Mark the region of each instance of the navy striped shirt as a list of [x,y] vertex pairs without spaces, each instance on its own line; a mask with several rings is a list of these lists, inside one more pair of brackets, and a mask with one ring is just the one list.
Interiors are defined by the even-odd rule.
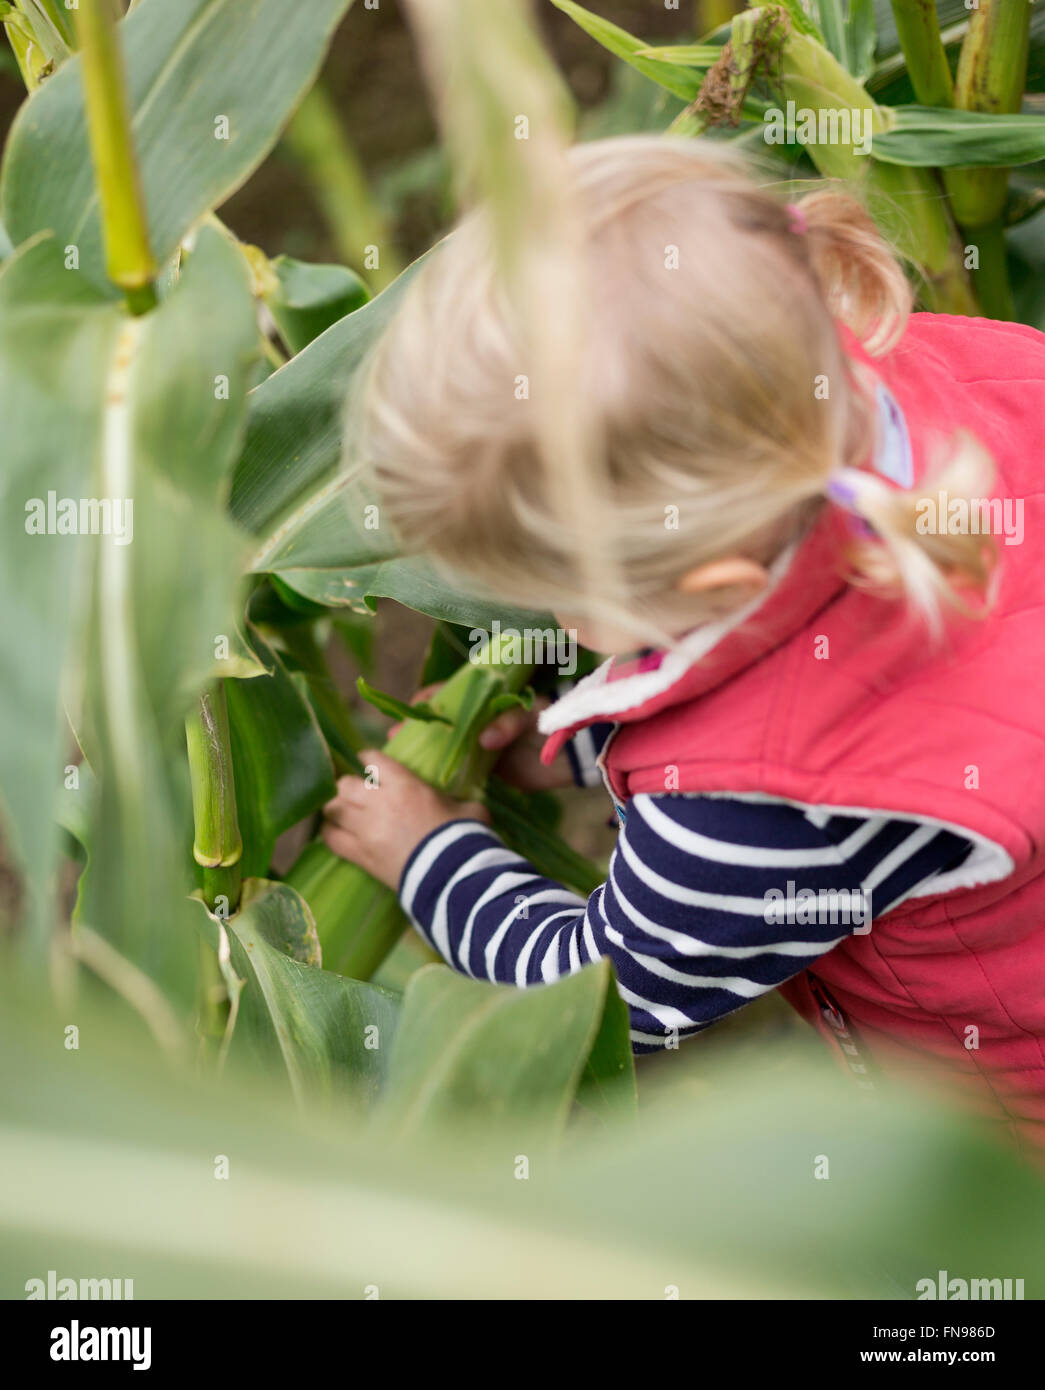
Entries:
[[829,810],[716,795],[678,793],[635,796],[629,801],[605,882],[586,901],[538,873],[483,823],[462,819],[436,829],[415,849],[399,883],[400,902],[421,933],[451,966],[481,980],[525,986],[555,981],[605,955],[612,959],[621,995],[630,1008],[633,1050],[644,1053],[693,1034],[803,970],[853,932],[867,932],[873,920],[967,857],[972,843],[939,825],[867,813],[831,815]]

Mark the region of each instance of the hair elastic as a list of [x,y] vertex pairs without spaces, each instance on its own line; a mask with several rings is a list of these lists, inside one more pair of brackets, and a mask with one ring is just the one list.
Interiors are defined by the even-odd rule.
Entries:
[[791,232],[797,235],[804,235],[808,229],[807,219],[803,210],[796,203],[787,203],[787,209]]
[[874,535],[873,529],[861,515],[857,502],[865,476],[860,470],[844,466],[835,469],[826,482],[825,493],[828,499],[852,517],[851,528],[854,532],[863,536]]

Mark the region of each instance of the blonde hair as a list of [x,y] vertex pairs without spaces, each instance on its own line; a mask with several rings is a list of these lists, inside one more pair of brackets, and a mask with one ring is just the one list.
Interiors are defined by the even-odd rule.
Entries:
[[[848,193],[821,186],[790,207],[720,143],[634,135],[578,145],[569,154],[584,235],[586,351],[572,382],[600,433],[601,476],[592,481],[592,514],[561,516],[562,490],[543,468],[526,396],[527,362],[517,322],[494,271],[484,219],[471,212],[422,270],[374,355],[365,382],[362,447],[387,517],[407,550],[426,552],[453,577],[513,603],[580,614],[600,611],[600,595],[582,592],[580,555],[598,511],[600,554],[612,556],[622,585],[608,583],[622,624],[651,634],[719,615],[743,601],[737,591],[720,591],[699,601],[674,589],[681,575],[703,563],[738,553],[767,564],[806,529],[821,506],[833,471],[865,460],[876,425],[872,381],[844,352],[835,320],[846,322],[871,354],[882,355],[902,336],[912,297],[905,274],[862,206]],[[989,569],[988,537],[919,533],[916,494],[900,492],[867,474],[852,505],[874,529],[875,539],[851,547],[852,579],[886,592],[904,593],[933,621],[943,601],[962,605],[954,580],[983,586]],[[956,495],[989,476],[989,460],[969,439],[955,441],[948,466],[932,483]]]

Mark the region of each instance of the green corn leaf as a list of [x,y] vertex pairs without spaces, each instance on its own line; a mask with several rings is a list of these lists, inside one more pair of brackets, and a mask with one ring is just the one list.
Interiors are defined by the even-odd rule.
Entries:
[[350,513],[346,499],[348,480],[341,471],[342,434],[345,399],[355,376],[397,308],[416,271],[428,258],[422,258],[372,301],[336,323],[252,392],[244,451],[235,472],[230,505],[234,518],[258,538],[252,562],[256,572],[282,572],[301,568],[338,569],[359,566],[394,551],[394,544],[379,530],[366,531],[364,515]]
[[[816,0],[815,7],[823,42],[836,58],[855,77],[863,81],[874,69],[876,42],[874,0]],[[787,7],[796,30],[817,38],[816,33],[803,28],[800,20],[801,6],[796,4]]]
[[[816,11],[824,44],[834,56],[848,71],[852,72],[848,42],[848,35],[843,0],[816,0]],[[794,20],[799,6],[788,6],[789,12]],[[801,27],[796,23],[796,29]]]
[[1019,225],[1040,213],[1045,207],[1045,189],[1035,184],[1019,182],[1015,177],[1010,184],[1003,221],[1006,229]]
[[638,49],[637,56],[642,58],[688,68],[705,70],[721,57],[722,47],[716,44],[682,44],[671,46],[660,47],[652,46]]
[[445,681],[453,675],[469,652],[471,645],[468,630],[446,622],[438,622],[433,630],[418,682],[420,688]]
[[879,161],[898,165],[953,168],[972,166],[1015,166],[1045,160],[1045,118],[1022,114],[998,115],[944,108],[905,106],[891,109],[887,114],[884,131],[873,136],[873,155]]
[[244,877],[263,877],[270,867],[274,844],[279,835],[329,801],[336,791],[331,759],[311,706],[299,691],[278,655],[266,644],[256,630],[251,630],[252,649],[272,673],[249,680],[226,680],[225,687],[232,747],[236,801],[243,846],[242,870]]
[[420,701],[410,704],[374,688],[361,676],[357,678],[357,688],[362,697],[382,713],[396,720],[416,720],[427,723],[440,723],[452,726],[452,720],[447,716],[439,712],[426,702]]
[[303,899],[290,886],[249,878],[244,885],[241,910],[225,923],[215,919],[197,899],[197,929],[219,954],[228,948],[229,968],[243,983],[232,1025],[230,1055],[271,1067],[274,1063],[287,1078],[297,1100],[333,1095],[365,1107],[375,1099],[386,1071],[399,1011],[398,997],[377,987],[342,978],[320,968],[320,949],[312,917]]
[[1036,4],[1031,13],[1027,73],[1025,86],[1026,92],[1039,94],[1045,91],[1045,8]]
[[626,1016],[611,1001],[617,997],[612,968],[606,959],[554,984],[521,990],[470,980],[439,965],[425,967],[412,976],[406,990],[381,1111],[382,1124],[399,1137],[412,1137],[422,1130],[487,1126],[495,1116],[515,1116],[535,1133],[552,1137],[562,1130],[588,1069],[585,1103],[609,1109],[634,1097],[634,1075]]
[[[248,610],[255,621],[278,646],[280,658],[296,686],[312,708],[338,772],[362,772],[357,755],[365,740],[340,694],[324,653],[330,635],[324,609],[322,622],[305,617],[279,599],[271,586],[263,585],[252,595]],[[366,666],[371,657],[374,624],[372,620],[357,618],[353,627],[350,619],[346,629],[356,644],[349,647],[357,666]]]
[[291,354],[299,352],[339,319],[363,306],[370,298],[368,288],[355,272],[343,266],[309,264],[280,254],[270,262],[277,284],[263,297]]
[[700,77],[690,63],[675,63],[660,57],[652,58],[646,55],[650,47],[618,26],[592,13],[572,0],[551,0],[555,5],[605,48],[666,90],[687,101],[692,101],[700,89]]
[[1039,215],[1015,227],[1007,236],[1007,247],[1009,255],[1009,267],[1015,304],[1015,318],[1045,332],[1045,216]]
[[[52,239],[25,247],[5,262],[0,277],[0,415],[5,425],[0,440],[3,541],[0,545],[0,592],[4,594],[6,639],[0,646],[0,790],[5,808],[5,840],[27,883],[29,912],[40,931],[33,937],[43,946],[51,913],[47,893],[56,840],[51,805],[60,784],[67,734],[60,720],[63,678],[69,646],[83,618],[82,592],[91,557],[88,546],[112,542],[71,535],[27,534],[27,501],[92,496],[93,449],[102,434],[106,379],[120,328],[119,315],[66,272]],[[62,360],[54,362],[54,342],[62,342]],[[60,391],[63,409],[55,409],[55,397]]]
[[[91,864],[81,883],[79,917],[183,1004],[191,995],[195,964],[181,903],[191,885],[182,840],[189,810],[183,766],[182,720],[214,665],[216,650],[236,632],[237,591],[245,550],[242,537],[222,513],[225,478],[241,443],[247,375],[257,339],[254,315],[242,260],[222,236],[206,229],[174,290],[156,312],[134,320],[67,266],[53,237],[35,241],[6,263],[0,278],[0,403],[5,422],[2,477],[7,529],[0,550],[0,589],[12,596],[7,616],[35,658],[0,678],[7,734],[0,738],[0,781],[13,839],[40,922],[47,919],[44,895],[55,846],[49,811],[62,766],[59,700],[70,700],[97,776]],[[97,529],[123,512],[123,535],[28,533],[27,499],[71,499],[76,525]]]
[[534,697],[534,692],[530,686],[522,690],[517,692],[505,692],[497,695],[491,700],[488,708],[491,718],[509,709],[516,708],[532,709]]
[[531,625],[538,615],[464,592],[440,576],[424,558],[396,556],[396,543],[379,527],[367,530],[367,508],[376,502],[363,485],[341,469],[345,402],[358,371],[394,313],[416,272],[438,248],[422,258],[374,299],[335,324],[251,393],[245,446],[235,473],[230,504],[233,517],[257,537],[250,566],[258,573],[270,573],[291,590],[319,606],[367,611],[378,597],[389,597],[438,619],[488,626],[495,617],[518,628]]
[[876,47],[875,13],[873,0],[849,0],[846,29],[850,71],[861,80],[865,80],[874,71]]
[[[115,1012],[81,998],[75,1012],[85,1041],[73,1064],[59,1042],[69,1016],[0,983],[0,1052],[19,1064],[0,1069],[0,1138],[6,1179],[0,1187],[0,1297],[25,1299],[27,1277],[49,1271],[133,1273],[135,1298],[344,1298],[376,1284],[382,1299],[662,1299],[669,1283],[682,1299],[838,1297],[915,1300],[917,1281],[943,1268],[964,1276],[1004,1274],[1024,1278],[1026,1299],[1045,1296],[1045,1184],[1011,1148],[991,1143],[924,1095],[889,1087],[871,1105],[828,1065],[778,1044],[766,1066],[715,1065],[700,1041],[683,1046],[702,1052],[699,1085],[685,1068],[684,1052],[661,1061],[676,1077],[643,1102],[642,1123],[581,1130],[553,1154],[530,1143],[533,1133],[511,1114],[489,1114],[485,1137],[475,1127],[412,1147],[385,1141],[351,1109],[314,1117],[257,1077],[237,1076],[235,1085],[168,1071]],[[812,1181],[812,1161],[819,1153],[830,1156],[830,1181]],[[215,1181],[214,1155],[228,1156],[230,1182]],[[528,1181],[519,1170],[518,1155],[529,1157]]]
[[[555,625],[551,615],[518,608],[499,599],[463,589],[459,584],[444,577],[425,556],[404,556],[372,564],[348,565],[343,568],[287,568],[279,571],[279,577],[301,596],[324,607],[348,609],[357,614],[372,614],[379,598],[388,598],[437,620],[463,626],[489,628],[496,618],[505,626],[519,628]],[[331,545],[346,541],[343,535],[332,540]],[[311,535],[302,541],[310,543]]]
[[[255,0],[246,25],[241,0],[142,0],[119,26],[152,248],[158,261],[165,262],[194,223],[238,188],[266,155],[320,67],[329,39],[352,0],[311,0],[289,12],[283,0]],[[24,105],[9,133],[0,186],[3,219],[16,243],[48,228],[62,244],[78,247],[80,272],[102,286],[106,280],[93,172],[88,150],[79,57],[73,56]]]
[[822,28],[813,18],[803,0],[779,0],[779,7],[786,11],[794,31],[813,39],[821,44],[826,44],[826,37]]

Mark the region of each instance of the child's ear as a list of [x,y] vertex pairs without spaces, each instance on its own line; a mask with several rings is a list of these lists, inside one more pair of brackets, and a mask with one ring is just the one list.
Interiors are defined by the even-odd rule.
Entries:
[[750,559],[740,556],[732,556],[697,566],[684,573],[675,583],[675,590],[684,594],[694,594],[721,588],[744,587],[756,593],[764,589],[768,581],[768,574],[765,567]]

